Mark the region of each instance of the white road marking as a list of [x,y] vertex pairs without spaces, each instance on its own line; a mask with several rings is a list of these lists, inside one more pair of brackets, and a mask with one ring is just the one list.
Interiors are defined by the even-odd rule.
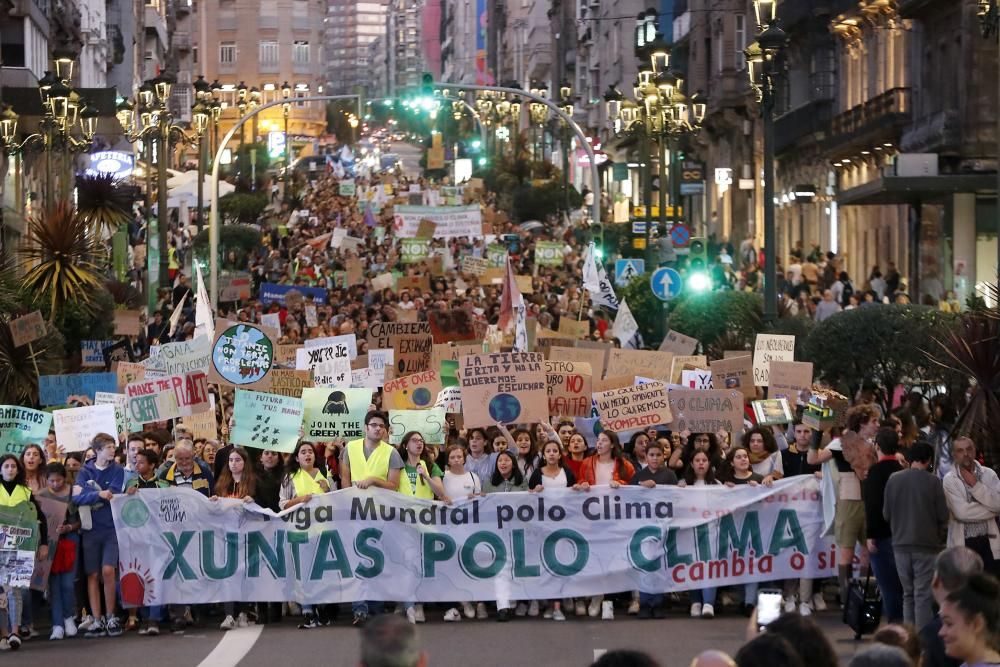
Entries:
[[240,628],[232,630],[226,632],[222,639],[209,655],[197,667],[235,667],[250,651],[264,629],[264,625],[255,625],[245,628]]
[[607,649],[594,648],[593,651],[593,661],[595,662],[602,657],[607,653]]

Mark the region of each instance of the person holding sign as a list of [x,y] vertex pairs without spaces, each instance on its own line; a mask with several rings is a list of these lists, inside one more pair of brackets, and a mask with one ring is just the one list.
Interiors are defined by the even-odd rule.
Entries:
[[[699,450],[695,452],[685,470],[679,486],[684,487],[698,487],[719,485],[712,463],[706,451]],[[714,618],[714,605],[716,597],[716,588],[712,587],[701,588],[690,591],[691,600],[690,617]]]
[[[504,424],[498,422],[497,427],[509,445],[516,453],[515,460],[522,476],[528,479],[540,463],[540,458],[536,452],[535,439],[530,429],[524,428],[517,428],[512,434]],[[548,425],[544,423],[543,427]]]
[[[12,509],[26,503],[33,504],[37,519],[38,533],[36,559],[45,561],[48,557],[48,544],[47,523],[40,506],[25,482],[25,472],[19,460],[12,454],[4,454],[0,459],[0,507]],[[19,629],[21,618],[22,600],[30,601],[30,596],[22,596],[22,592],[29,592],[28,589],[10,587],[5,590],[8,626],[6,631],[8,645],[11,650],[17,650],[21,644]]]
[[[222,470],[216,482],[214,495],[209,498],[213,501],[217,501],[221,498],[229,498],[238,499],[245,503],[254,503],[254,495],[256,488],[256,480],[253,466],[245,449],[241,447],[236,447],[229,453],[228,464]],[[237,613],[237,603],[231,602],[224,602],[225,617],[220,627],[224,630],[230,630],[236,627],[248,627],[247,614],[242,610]]]

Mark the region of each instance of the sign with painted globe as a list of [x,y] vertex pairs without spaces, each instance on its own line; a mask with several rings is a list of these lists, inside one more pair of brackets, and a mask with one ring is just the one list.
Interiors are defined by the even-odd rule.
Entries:
[[468,355],[461,357],[459,371],[462,400],[462,412],[466,427],[489,426],[500,423],[532,423],[547,420],[548,416],[547,382],[542,353],[505,352],[501,353]]
[[267,389],[270,385],[270,372],[274,365],[274,343],[269,333],[263,328],[247,323],[234,324],[230,322],[217,321],[216,326],[217,335],[211,351],[210,381],[239,387]]

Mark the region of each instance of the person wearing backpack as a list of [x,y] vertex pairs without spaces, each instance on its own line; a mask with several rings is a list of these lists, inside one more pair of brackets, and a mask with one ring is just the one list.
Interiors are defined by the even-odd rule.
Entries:
[[833,283],[831,290],[833,292],[835,299],[842,307],[846,308],[850,303],[850,298],[855,292],[853,284],[846,271],[841,271],[836,282]]

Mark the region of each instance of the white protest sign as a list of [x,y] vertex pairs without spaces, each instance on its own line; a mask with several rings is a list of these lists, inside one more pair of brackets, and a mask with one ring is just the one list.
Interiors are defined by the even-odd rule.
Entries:
[[795,335],[757,334],[753,358],[753,369],[754,385],[764,387],[769,386],[770,362],[775,361],[794,361]]
[[304,348],[310,349],[317,347],[322,347],[339,344],[346,346],[350,359],[353,360],[357,357],[357,349],[356,336],[353,334],[343,334],[345,335],[332,336],[306,340],[303,344]]
[[103,404],[53,411],[53,420],[57,441],[67,452],[78,451],[84,451],[89,448],[94,437],[99,433],[105,433],[117,437],[118,430],[114,404]]

